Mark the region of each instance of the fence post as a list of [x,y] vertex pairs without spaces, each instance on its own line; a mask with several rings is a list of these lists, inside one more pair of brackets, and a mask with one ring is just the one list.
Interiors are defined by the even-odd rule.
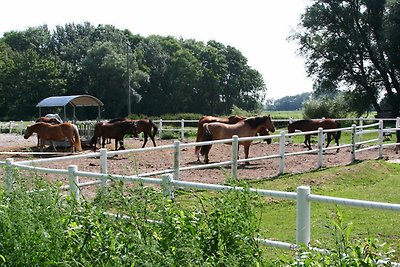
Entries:
[[162,139],[162,135],[163,123],[161,118],[159,121],[159,130],[158,128],[159,137],[160,141]]
[[12,123],[14,122],[10,121],[9,122],[9,134],[13,133],[12,132]]
[[400,128],[400,117],[397,117],[396,120],[396,128]]
[[352,144],[351,153],[351,162],[354,163],[356,159],[356,125],[354,124],[352,124],[351,140]]
[[281,131],[280,133],[279,150],[280,157],[279,168],[279,174],[283,174],[284,173],[285,165],[285,131]]
[[379,133],[378,137],[379,143],[379,158],[382,158],[383,156],[383,120],[379,120],[379,130],[378,135]]
[[[289,136],[289,138],[288,143],[291,144],[293,143],[292,136]],[[289,118],[289,126],[293,121],[293,119],[291,118]]]
[[107,160],[107,149],[103,148],[102,148],[98,151],[100,151],[100,172],[104,174],[106,174],[108,173]]
[[70,191],[71,195],[75,200],[79,201],[80,193],[80,189],[78,186],[79,180],[77,175],[75,174],[78,169],[77,165],[69,165],[68,168],[68,178],[70,187]]
[[180,142],[178,141],[174,141],[174,176],[174,180],[179,180],[180,174]]
[[296,243],[298,246],[302,244],[308,246],[310,242],[310,237],[311,233],[310,226],[311,204],[307,199],[307,197],[310,193],[310,186],[298,186],[297,189],[296,217]]
[[361,116],[359,119],[359,127],[360,125],[359,134],[359,142],[362,142],[363,128],[362,129],[363,123],[363,119]]
[[232,159],[231,170],[231,174],[232,178],[237,179],[238,158],[238,145],[239,147],[238,136],[236,135],[235,134],[232,138]]
[[184,141],[184,119],[181,119],[181,141]]
[[318,130],[318,168],[324,167],[323,166],[323,153],[324,141],[324,137],[323,128],[319,127]]
[[169,196],[170,199],[174,199],[174,189],[172,181],[173,183],[173,178],[172,174],[164,174],[162,175],[161,175],[163,191],[164,196]]
[[13,191],[14,180],[13,167],[12,165],[14,161],[15,160],[11,158],[7,158],[6,161],[5,175],[6,177],[6,187],[8,191]]

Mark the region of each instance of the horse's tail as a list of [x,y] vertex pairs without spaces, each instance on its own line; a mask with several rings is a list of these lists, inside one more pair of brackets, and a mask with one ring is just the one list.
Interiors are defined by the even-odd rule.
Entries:
[[[210,130],[209,129],[208,124],[203,124],[203,130],[202,141],[211,141],[212,139],[212,134]],[[211,146],[212,145],[202,145],[200,149],[200,154],[203,156],[210,150]]]
[[79,132],[77,126],[73,124],[74,141],[75,145],[74,143],[75,149],[77,151],[82,151],[81,141],[80,139]]
[[[202,120],[204,117],[204,116],[199,119],[197,127],[196,142],[198,142],[202,141],[201,139],[203,136],[203,124]],[[195,155],[198,155],[200,148],[200,146],[195,146]]]
[[149,123],[150,123],[153,129],[153,136],[155,136],[156,135],[158,131],[158,127],[153,121],[149,119]]
[[[336,131],[336,138],[335,138],[337,142],[338,142],[338,141],[341,137],[341,131]],[[341,126],[340,121],[339,123],[336,119],[335,124],[336,122],[336,128],[341,128]]]

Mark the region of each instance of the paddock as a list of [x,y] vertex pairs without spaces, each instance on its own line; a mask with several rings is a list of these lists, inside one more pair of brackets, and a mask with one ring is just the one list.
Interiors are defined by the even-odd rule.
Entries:
[[[109,156],[107,165],[109,173],[123,175],[134,175],[140,173],[154,173],[154,177],[164,170],[174,170],[174,140],[157,140],[157,148],[149,147],[145,148],[145,152],[136,152],[115,156]],[[22,135],[8,134],[0,134],[0,160],[4,161],[7,158],[13,158],[16,162],[23,161],[39,156],[38,154],[32,155],[32,152],[37,153],[35,138],[23,139]],[[251,180],[272,179],[279,174],[279,158],[252,161],[250,165],[239,164],[237,172],[237,178]],[[229,164],[222,167],[215,166],[210,168],[179,171],[180,180],[194,182],[222,184],[232,172]],[[289,156],[285,158],[285,173],[300,173],[307,172],[317,169],[318,153],[314,152],[300,155]],[[78,160],[74,159],[62,161],[51,161],[37,165],[49,168],[66,169],[71,164],[76,165],[80,171],[100,172],[100,162],[98,158],[82,158]],[[326,151],[323,156],[324,167],[343,166],[351,163],[351,147],[340,149],[338,154],[333,150]],[[249,156],[251,158],[277,154],[279,150],[279,143],[273,141],[272,145],[261,141],[254,141]],[[231,160],[232,146],[221,144],[215,144],[210,152],[211,164],[217,164]],[[207,167],[204,163],[197,162],[197,158],[193,151],[193,147],[182,147],[180,151],[180,168]],[[374,159],[378,157],[378,149],[357,152],[357,160]],[[125,138],[125,149],[141,149],[143,141],[137,138]],[[54,153],[50,148],[41,158],[50,158],[71,155],[69,150],[58,149],[58,153]],[[302,144],[286,144],[285,149],[287,154],[307,151]],[[384,158],[388,160],[399,160],[399,155],[394,152],[393,146],[383,148]],[[63,179],[65,183],[68,179],[63,176],[48,174],[49,179]],[[83,147],[83,154],[92,153],[93,147]],[[105,148],[113,152],[113,144],[108,144]],[[240,159],[243,159],[243,147],[239,151]],[[180,142],[181,146],[188,145],[190,141]],[[26,154],[20,152],[28,152]]]

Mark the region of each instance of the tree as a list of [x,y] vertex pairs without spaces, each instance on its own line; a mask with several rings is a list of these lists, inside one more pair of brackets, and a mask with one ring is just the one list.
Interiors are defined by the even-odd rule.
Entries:
[[307,70],[310,76],[314,77],[317,82],[334,85],[334,89],[343,88],[361,97],[360,101],[370,103],[378,113],[383,111],[378,102],[379,96],[383,93],[387,95],[393,114],[398,116],[400,105],[400,88],[399,84],[400,74],[395,56],[399,54],[398,45],[398,36],[393,30],[399,23],[395,16],[398,12],[399,0],[395,1],[394,4],[388,3],[384,0],[348,0],[338,1],[314,0],[312,5],[308,7],[302,17],[299,31],[292,37],[300,43],[300,52],[306,59]]
[[294,110],[298,110],[302,108],[303,107],[303,103],[309,100],[310,100],[311,94],[312,93],[307,92],[305,93],[304,93],[292,96],[286,96],[275,101],[269,104],[266,108],[270,110],[278,110],[283,111]]

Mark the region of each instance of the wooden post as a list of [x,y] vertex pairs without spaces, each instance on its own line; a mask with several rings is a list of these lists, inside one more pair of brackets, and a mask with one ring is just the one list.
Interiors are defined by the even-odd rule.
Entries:
[[283,174],[284,173],[285,165],[285,131],[281,131],[280,133],[279,150],[280,157],[279,166],[279,174]]
[[78,176],[75,174],[78,169],[77,165],[69,165],[68,168],[68,178],[70,187],[70,191],[72,198],[73,198],[78,201],[79,201],[80,195],[80,189],[78,185],[79,181]]
[[356,159],[356,125],[354,124],[352,124],[351,141],[352,142],[351,155],[352,153],[351,158],[351,162],[354,163]]
[[175,180],[179,180],[180,172],[180,142],[178,141],[174,141],[174,175],[173,179]]
[[237,175],[238,159],[238,136],[236,135],[235,134],[232,138],[232,158],[231,171],[231,175],[233,179],[237,179]]
[[323,153],[324,141],[324,137],[323,128],[319,127],[318,130],[318,168],[324,167],[323,166]]
[[173,176],[170,174],[164,174],[161,176],[162,182],[163,192],[164,196],[169,196],[170,199],[174,199],[174,193],[173,180]]
[[7,158],[6,161],[5,173],[6,183],[6,187],[8,191],[13,191],[14,179],[13,168],[12,164],[13,166],[14,159],[10,158]]
[[297,191],[296,214],[296,243],[298,246],[302,244],[308,246],[310,242],[311,230],[310,222],[311,210],[311,203],[307,199],[307,197],[310,193],[310,186],[302,186],[297,187]]

